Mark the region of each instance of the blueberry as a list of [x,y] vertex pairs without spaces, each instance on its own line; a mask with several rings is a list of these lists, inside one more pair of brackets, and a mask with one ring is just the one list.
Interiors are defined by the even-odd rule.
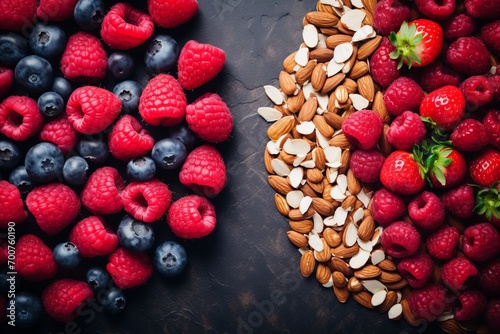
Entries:
[[30,93],[41,93],[50,89],[53,82],[53,70],[51,64],[46,59],[36,55],[29,55],[20,60],[15,67],[14,76],[16,83],[25,89]]
[[39,111],[46,117],[50,119],[55,118],[60,115],[65,111],[65,103],[62,97],[58,93],[51,91],[43,93],[38,99],[37,103]]
[[47,142],[43,142],[36,144],[29,149],[25,157],[25,164],[26,170],[31,179],[36,182],[41,182],[43,183],[52,181],[62,176],[62,171],[64,163],[64,156],[60,149],[54,144]]
[[79,156],[72,156],[66,160],[63,166],[63,171],[62,171],[65,182],[71,185],[82,185],[86,182],[88,174],[89,166],[87,161],[83,157]]
[[93,291],[97,291],[103,289],[111,287],[112,283],[111,277],[105,268],[97,267],[91,267],[86,273],[86,281],[89,286]]
[[63,77],[56,77],[53,82],[51,89],[53,91],[60,95],[62,97],[64,101],[67,101],[69,97],[73,91],[73,88],[71,82]]
[[12,142],[13,141],[7,140],[0,140],[0,169],[11,169],[15,167],[19,163],[21,155],[20,151],[17,145]]
[[77,151],[83,158],[92,163],[102,163],[108,158],[109,154],[108,144],[102,138],[98,138],[86,137],[88,138],[83,138],[78,142],[77,147]]
[[122,290],[116,287],[112,287],[99,295],[101,304],[103,307],[104,311],[110,314],[117,314],[123,311],[126,305],[126,299],[124,294]]
[[145,181],[153,178],[156,172],[156,165],[154,161],[149,157],[145,156],[140,156],[142,157],[135,158],[129,161],[126,167],[126,172],[129,177],[134,181]]
[[129,77],[133,71],[135,63],[133,57],[129,53],[122,51],[116,51],[109,55],[108,60],[107,66],[111,73],[115,78],[119,80],[123,80]]
[[103,19],[106,12],[106,7],[102,0],[79,0],[76,4],[74,10],[74,19],[77,25],[83,30],[89,31],[96,30],[100,27]]
[[36,325],[40,320],[42,316],[43,310],[42,304],[39,298],[35,295],[29,292],[20,292],[15,295],[14,299],[15,305],[15,325],[21,327],[30,327]]
[[62,28],[58,26],[43,23],[39,23],[34,26],[29,39],[29,44],[34,54],[38,55],[47,59],[52,59],[61,55],[66,45],[66,34]]
[[30,192],[33,188],[33,183],[29,175],[28,174],[24,165],[23,165],[16,167],[10,174],[8,178],[8,182],[16,186],[19,190],[21,194],[26,194]]
[[158,141],[153,147],[151,155],[156,164],[162,168],[166,170],[172,170],[181,167],[187,155],[187,151],[185,146],[180,140],[173,138],[165,138]]
[[166,277],[171,277],[176,276],[183,272],[187,265],[187,254],[184,247],[180,244],[174,241],[166,241],[159,245],[155,250],[153,264],[156,270],[162,275]]
[[30,51],[29,44],[27,39],[17,34],[13,33],[4,33],[0,35],[0,62],[1,64],[9,67],[13,67],[23,58],[27,56],[31,53]]
[[151,226],[135,219],[129,215],[126,215],[121,221],[118,227],[117,231],[117,235],[121,246],[133,251],[141,252],[149,250],[152,246],[154,242],[155,237],[154,232]]
[[183,122],[167,129],[167,137],[174,138],[180,140],[185,146],[188,151],[190,151],[196,147],[198,143],[199,139],[192,130],[188,127],[187,123]]
[[159,34],[154,37],[149,44],[145,53],[144,60],[147,69],[151,72],[156,74],[168,71],[175,65],[179,55],[179,46],[176,40],[170,36],[162,34]]
[[53,257],[56,264],[63,268],[75,268],[80,264],[81,258],[80,252],[76,246],[76,245],[71,242],[64,242],[55,246],[53,253]]
[[119,98],[122,102],[122,109],[125,113],[129,113],[137,110],[138,108],[140,97],[142,93],[142,89],[139,84],[135,81],[131,80],[127,80],[119,83],[113,88],[113,94]]

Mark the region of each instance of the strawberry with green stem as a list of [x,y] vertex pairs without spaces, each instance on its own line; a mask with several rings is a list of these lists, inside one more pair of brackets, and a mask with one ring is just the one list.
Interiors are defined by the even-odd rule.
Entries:
[[423,162],[426,173],[427,182],[434,188],[441,189],[448,189],[460,185],[466,176],[468,170],[467,167],[467,163],[463,156],[455,149],[449,146],[438,143],[422,142],[423,156]]
[[499,229],[500,227],[500,181],[493,184],[490,188],[484,187],[479,190],[476,195],[476,204],[474,208],[474,213],[484,218],[490,222]]

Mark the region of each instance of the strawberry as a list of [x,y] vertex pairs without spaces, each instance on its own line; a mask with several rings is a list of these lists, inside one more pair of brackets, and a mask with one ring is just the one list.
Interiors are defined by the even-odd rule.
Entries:
[[426,19],[417,19],[408,23],[404,21],[397,33],[391,32],[388,38],[396,49],[389,55],[393,59],[399,59],[398,68],[401,68],[403,64],[407,65],[410,69],[412,66],[421,67],[430,64],[438,57],[443,47],[444,36],[441,26],[436,22]]
[[487,187],[480,189],[476,195],[476,205],[474,211],[476,214],[481,216],[490,222],[499,229],[500,227],[500,193],[499,189],[500,187],[500,183],[496,183],[490,188]]
[[475,183],[483,187],[488,187],[499,180],[500,180],[500,152],[494,149],[488,149],[482,153],[469,163],[469,172],[472,179]]
[[447,85],[431,92],[421,101],[419,111],[420,115],[426,119],[432,121],[440,129],[445,131],[452,130],[463,118],[465,111],[465,99],[461,90],[455,86]]
[[382,166],[380,174],[380,180],[385,187],[399,194],[408,195],[414,194],[422,190],[425,185],[424,172],[422,165],[417,161],[415,159],[415,155],[409,152],[401,150],[396,150],[387,157]]
[[424,147],[425,152],[424,155],[424,160],[426,164],[428,180],[432,187],[440,189],[448,189],[460,185],[467,174],[467,163],[462,155],[457,150],[447,146],[436,144],[438,145],[433,145],[428,148]]

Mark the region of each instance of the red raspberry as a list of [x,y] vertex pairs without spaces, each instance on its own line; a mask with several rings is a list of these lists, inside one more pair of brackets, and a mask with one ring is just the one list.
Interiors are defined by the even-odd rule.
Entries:
[[97,216],[90,216],[79,221],[72,229],[69,235],[69,239],[78,249],[82,257],[90,258],[109,254],[117,248],[118,244],[118,236],[109,229],[103,217]]
[[27,212],[25,211],[23,201],[20,192],[18,188],[12,184],[4,180],[0,180],[0,228],[7,228],[9,223],[9,222],[20,223],[25,220],[28,216]]
[[491,50],[498,55],[500,55],[500,41],[498,37],[500,34],[500,19],[485,24],[481,29],[480,34],[482,40],[486,45]]
[[459,88],[461,89],[465,97],[466,105],[467,110],[472,111],[476,110],[492,101],[495,93],[493,87],[488,79],[485,75],[477,75],[466,78],[461,84]]
[[453,306],[453,310],[454,318],[458,321],[465,321],[472,320],[476,318],[486,310],[487,304],[487,299],[485,295],[480,291],[476,289],[467,289],[459,294],[456,301]]
[[434,265],[432,260],[429,255],[424,253],[420,253],[411,257],[404,258],[398,263],[397,267],[398,271],[401,275],[408,283],[412,288],[421,288],[425,286],[429,281],[433,274],[433,269]]
[[445,209],[443,204],[437,195],[429,191],[424,191],[416,197],[412,199],[408,205],[408,214],[416,226],[424,232],[429,232],[437,229],[443,224],[445,216]]
[[14,71],[11,69],[4,67],[0,67],[0,97],[3,97],[11,88],[13,84],[14,80]]
[[469,184],[465,184],[449,190],[442,194],[440,198],[444,206],[446,211],[452,214],[457,217],[465,219],[472,216],[475,204],[475,200],[473,188]]
[[88,210],[94,214],[115,214],[123,208],[121,197],[122,190],[125,188],[125,182],[121,177],[116,169],[112,167],[102,167],[93,172],[89,177],[81,193],[81,199],[82,203]]
[[414,226],[408,223],[401,221],[392,222],[388,227],[385,228],[381,238],[381,243],[387,254],[395,258],[405,258],[416,254],[419,248],[421,238],[420,234]]
[[489,144],[495,148],[500,149],[500,110],[495,110],[493,109],[488,111],[484,117],[482,123],[484,124],[487,133],[489,137]]
[[424,97],[424,93],[422,89],[415,80],[408,77],[402,76],[393,81],[387,88],[384,94],[383,100],[387,109],[392,115],[397,116],[408,110],[411,111],[418,112],[420,103]]
[[148,82],[141,95],[138,109],[141,116],[147,124],[171,126],[178,124],[184,119],[187,103],[187,99],[179,82],[172,76],[168,74],[159,74]]
[[154,22],[164,28],[173,28],[189,21],[196,13],[198,9],[198,4],[197,0],[148,0],[147,2],[148,10]]
[[387,132],[387,139],[389,143],[398,149],[410,151],[415,144],[419,144],[425,137],[427,132],[425,125],[418,114],[411,111],[404,111],[401,115],[397,116],[391,123]]
[[188,154],[179,174],[179,179],[182,184],[188,188],[199,194],[209,197],[215,196],[221,192],[227,180],[225,164],[220,154],[216,148],[208,144],[204,144],[196,148]]
[[477,279],[479,275],[478,271],[474,264],[466,257],[460,256],[461,257],[456,257],[450,260],[443,265],[441,269],[441,279],[444,284],[453,291],[460,291],[464,290],[468,287],[473,285]]
[[142,128],[141,124],[132,116],[128,115],[125,115],[117,121],[108,137],[108,144],[111,154],[116,158],[125,161],[147,154],[154,147],[154,139],[146,129]]
[[213,204],[204,197],[196,195],[188,195],[180,198],[172,203],[168,211],[167,218],[167,222],[175,235],[181,238],[188,239],[200,238],[206,236],[212,232],[216,225],[216,213]]
[[73,150],[78,141],[78,134],[69,121],[65,115],[60,117],[45,124],[39,134],[40,141],[47,141],[52,143],[56,145],[62,152],[65,155]]
[[439,285],[433,284],[429,284],[422,288],[413,290],[408,299],[409,306],[414,316],[419,319],[431,322],[436,320],[444,311],[448,309],[449,305],[447,301],[446,292],[445,288]]
[[26,204],[29,210],[32,214],[41,230],[51,236],[57,234],[74,221],[79,212],[81,205],[78,195],[69,187],[61,183],[53,183],[35,187],[32,191],[28,193],[26,200]]
[[469,15],[475,18],[490,19],[496,19],[500,18],[500,8],[498,4],[497,0],[465,0],[465,8]]
[[479,286],[482,291],[489,296],[493,296],[496,297],[500,296],[500,258],[496,258],[486,263],[480,270],[479,282]]
[[497,67],[497,73],[493,75],[488,75],[487,77],[489,82],[493,89],[494,93],[494,99],[498,101],[500,101],[500,74],[498,68],[500,67]]
[[492,259],[500,253],[500,233],[489,223],[479,223],[466,228],[463,233],[463,245],[462,245],[465,256],[474,261],[487,261]]
[[375,191],[372,198],[370,211],[372,215],[376,222],[383,226],[387,226],[391,223],[396,221],[401,218],[405,211],[405,204],[402,198],[397,194],[383,187]]
[[190,129],[200,138],[209,142],[218,143],[228,139],[233,128],[233,118],[230,110],[226,104],[218,94],[212,93],[205,93],[186,107],[186,121]]
[[390,54],[395,48],[391,43],[387,37],[383,37],[382,41],[378,47],[369,58],[370,70],[373,80],[383,88],[387,88],[390,84],[400,76],[400,72],[397,68],[398,64],[398,61],[390,58]]
[[372,110],[359,110],[345,118],[342,124],[342,130],[346,138],[352,146],[365,150],[369,150],[377,144],[383,129],[383,120],[377,113]]
[[106,267],[117,287],[121,289],[128,289],[143,284],[149,279],[153,272],[153,266],[150,258],[147,253],[134,252],[119,246],[109,257],[109,261]]
[[379,181],[379,176],[381,168],[386,157],[376,148],[371,148],[373,149],[367,150],[357,149],[352,153],[349,164],[351,170],[356,178],[357,178],[363,182],[370,183],[374,183]]
[[491,331],[492,333],[496,333],[500,332],[500,298],[496,298],[494,299],[490,299],[487,305],[485,317],[485,320],[488,327]]
[[443,65],[438,59],[432,63],[420,69],[419,85],[426,91],[430,92],[442,87],[451,85],[452,86],[459,86],[461,79],[459,74],[454,70],[448,67]]
[[23,278],[30,281],[41,281],[53,278],[56,274],[58,269],[53,257],[51,249],[38,237],[32,234],[24,234],[17,240],[16,247],[15,268],[18,274]]
[[424,15],[434,20],[443,20],[448,18],[452,15],[455,10],[456,6],[455,4],[455,0],[446,0],[442,1],[430,0],[415,0],[415,4],[419,12]]
[[0,103],[0,133],[16,141],[23,141],[35,135],[42,127],[43,123],[43,119],[35,100],[27,96],[9,96]]
[[467,14],[462,13],[452,16],[450,19],[443,23],[443,27],[444,37],[449,40],[454,40],[463,37],[472,36],[476,28],[475,20]]
[[121,100],[111,92],[102,88],[94,86],[83,86],[74,90],[67,101],[66,112],[69,121],[76,130],[81,133],[90,135],[98,133],[102,131],[111,125],[121,111]]
[[8,245],[9,247],[7,240],[1,239],[0,240],[0,266],[1,266],[5,265],[8,261]]
[[489,139],[488,134],[486,128],[480,121],[470,118],[466,118],[459,123],[450,136],[451,141],[453,146],[462,151],[469,152],[480,151],[488,145]]
[[147,181],[129,183],[122,192],[122,200],[124,207],[124,209],[136,219],[148,223],[154,222],[162,217],[170,205],[171,199],[171,192],[166,184],[156,179],[152,179]]
[[67,43],[60,60],[60,67],[64,77],[71,81],[82,83],[96,83],[105,78],[107,65],[107,54],[98,38],[87,32],[77,32],[69,37]]
[[470,76],[477,75],[481,75],[487,73],[490,68],[490,58],[488,50],[480,39],[475,37],[461,37],[451,43],[446,52],[446,59],[453,69],[460,73]]
[[224,66],[226,58],[225,52],[221,49],[210,44],[203,44],[193,40],[189,40],[180,51],[178,62],[178,79],[181,85],[187,90],[191,90],[199,87],[211,80],[221,71]]
[[45,21],[61,21],[72,18],[74,13],[74,9],[78,1],[79,0],[40,0],[40,2],[36,12],[37,17]]
[[103,40],[109,47],[113,49],[126,50],[143,44],[147,39],[151,37],[154,31],[154,23],[149,15],[129,4],[120,2],[113,5],[104,17],[101,24],[101,29],[100,33]]
[[42,302],[45,310],[54,320],[62,322],[68,322],[77,317],[78,313],[77,311],[82,304],[93,297],[93,292],[87,283],[75,279],[67,278],[54,281],[43,290],[42,295]]
[[394,31],[398,31],[403,21],[408,21],[410,17],[410,8],[397,0],[381,0],[376,4],[373,14],[373,26],[379,35],[388,36],[390,32]]
[[0,1],[0,30],[10,30],[21,31],[26,28],[27,24],[30,24],[36,16],[35,14],[38,4],[38,0],[31,0],[9,1]]
[[427,237],[426,241],[426,245],[428,253],[434,258],[438,260],[449,260],[455,256],[457,251],[458,244],[460,237],[460,233],[456,227],[449,226],[445,226],[440,229],[434,232]]

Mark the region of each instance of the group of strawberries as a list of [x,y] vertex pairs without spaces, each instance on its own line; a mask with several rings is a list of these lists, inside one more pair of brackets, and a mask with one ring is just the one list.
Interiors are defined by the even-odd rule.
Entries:
[[[364,182],[377,185],[370,207],[374,219],[385,228],[381,240],[384,251],[398,262],[398,270],[410,287],[405,296],[412,312],[411,324],[455,319],[458,330],[488,330],[493,333],[500,332],[500,191],[500,73],[497,62],[500,57],[500,7],[497,0],[381,0],[376,5],[373,16],[375,30],[384,38],[370,58],[370,70],[374,81],[384,93],[384,101],[388,114],[386,120],[375,111],[359,111],[347,117],[342,128],[347,138],[356,148],[349,163],[355,175]],[[382,153],[381,145],[377,146],[383,140],[392,146],[391,151]]]

